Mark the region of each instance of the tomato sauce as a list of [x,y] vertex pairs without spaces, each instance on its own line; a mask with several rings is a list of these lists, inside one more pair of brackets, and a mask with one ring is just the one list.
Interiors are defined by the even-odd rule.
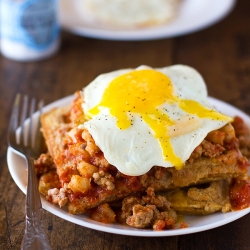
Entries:
[[135,191],[139,191],[142,187],[141,183],[140,182],[140,177],[138,176],[129,176],[122,174],[124,184],[128,187],[128,189]]
[[232,187],[231,186],[229,197],[230,195],[230,200],[233,210],[240,210],[246,208],[250,206],[250,181],[248,180],[234,180]]

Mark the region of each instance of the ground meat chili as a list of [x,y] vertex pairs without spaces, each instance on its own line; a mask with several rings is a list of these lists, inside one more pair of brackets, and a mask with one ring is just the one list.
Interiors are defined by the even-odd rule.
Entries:
[[[85,118],[81,106],[83,101],[82,96],[78,93],[70,109],[56,109],[48,113],[42,118],[43,131],[50,154],[41,155],[35,164],[40,182],[38,186],[44,190],[50,188],[45,195],[49,201],[60,206],[66,205],[70,214],[81,214],[87,211],[92,213],[92,218],[105,223],[117,220],[137,228],[150,228],[156,230],[161,230],[179,227],[186,228],[187,224],[178,222],[176,212],[164,195],[172,189],[184,189],[201,184],[222,179],[233,179],[227,196],[231,203],[233,210],[243,209],[250,206],[250,181],[246,181],[249,164],[247,157],[243,157],[238,145],[238,140],[235,136],[234,128],[229,124],[217,130],[210,132],[204,140],[196,148],[181,170],[156,166],[141,176],[130,176],[123,174],[106,160],[104,155],[88,131],[77,126],[83,123]],[[235,119],[236,134],[242,136],[243,145],[247,144],[250,133],[244,126],[241,120]],[[51,171],[59,177],[56,182],[54,178],[48,178]],[[245,146],[245,150],[250,150],[250,147]],[[145,221],[141,218],[147,218],[149,223]],[[79,188],[78,183],[83,185]],[[100,216],[100,211],[104,214]]]

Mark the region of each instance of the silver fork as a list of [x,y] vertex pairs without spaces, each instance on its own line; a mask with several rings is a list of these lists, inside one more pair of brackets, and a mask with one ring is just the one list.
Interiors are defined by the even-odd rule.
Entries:
[[[20,152],[25,159],[28,170],[28,180],[26,200],[26,224],[25,231],[21,247],[21,249],[25,250],[29,249],[33,250],[52,249],[49,245],[45,231],[42,216],[43,212],[37,182],[34,166],[34,159],[40,156],[43,138],[39,129],[40,127],[35,130],[33,128],[34,124],[33,119],[33,114],[36,108],[36,101],[33,97],[29,102],[28,96],[21,97],[21,94],[17,94],[14,103],[11,116],[8,134],[8,145],[18,152]],[[38,102],[40,117],[42,106],[42,102]],[[16,135],[18,130],[20,130],[19,141]],[[34,137],[34,131],[36,131],[37,136]]]

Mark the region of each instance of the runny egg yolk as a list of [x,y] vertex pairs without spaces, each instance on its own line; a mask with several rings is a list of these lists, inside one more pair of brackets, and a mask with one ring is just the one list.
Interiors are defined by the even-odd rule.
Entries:
[[[170,129],[177,125],[177,121],[174,121],[161,106],[166,103],[170,104],[177,104],[187,115],[194,114],[200,118],[208,118],[216,120],[227,120],[230,118],[204,106],[195,101],[182,99],[174,94],[174,87],[169,77],[158,71],[150,69],[145,69],[143,70],[136,70],[119,76],[112,81],[105,90],[99,104],[88,111],[87,115],[91,118],[98,114],[100,111],[100,107],[108,108],[111,115],[117,119],[116,125],[122,130],[126,129],[133,125],[133,116],[137,115],[149,126],[153,135],[158,141],[161,147],[163,155],[165,161],[170,161],[179,170],[184,164],[180,158],[175,154],[171,144],[171,137]],[[193,130],[198,128],[194,126]]]

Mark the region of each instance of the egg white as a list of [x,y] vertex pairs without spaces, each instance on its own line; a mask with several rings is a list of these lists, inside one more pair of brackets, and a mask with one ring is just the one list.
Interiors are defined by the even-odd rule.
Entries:
[[[104,155],[108,162],[118,168],[119,171],[130,176],[136,176],[141,175],[147,172],[154,166],[173,167],[173,162],[165,160],[162,154],[161,146],[154,136],[152,131],[148,125],[141,119],[139,114],[133,114],[133,125],[126,129],[120,130],[116,124],[117,120],[110,113],[108,108],[102,107],[97,115],[80,126],[87,129],[92,136],[99,148],[103,151]],[[199,118],[194,115],[187,114],[175,104],[164,103],[158,108],[165,108],[170,118],[176,121],[184,117],[192,116],[198,125],[194,130],[193,124],[191,130],[184,124],[176,128],[181,132],[170,139],[174,153],[184,162],[188,159],[193,151],[202,141],[210,131],[217,129],[225,125],[229,120],[214,120],[210,118]],[[174,94],[183,99],[190,100],[194,100],[206,107],[212,108],[208,101],[206,85],[202,77],[196,70],[190,67],[182,65],[176,65],[168,67],[154,69],[169,77],[174,87]],[[124,69],[100,75],[83,90],[84,102],[82,106],[85,113],[92,108],[99,104],[106,89],[111,81],[117,77],[126,73],[133,71],[134,69]],[[134,70],[150,69],[148,66],[141,66]],[[186,129],[185,134],[181,131]]]

